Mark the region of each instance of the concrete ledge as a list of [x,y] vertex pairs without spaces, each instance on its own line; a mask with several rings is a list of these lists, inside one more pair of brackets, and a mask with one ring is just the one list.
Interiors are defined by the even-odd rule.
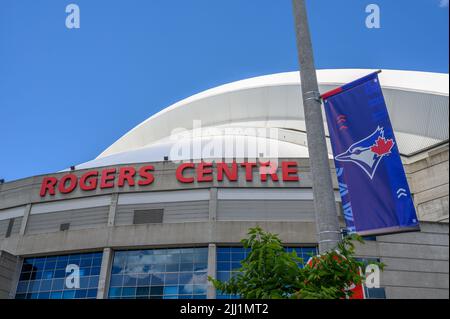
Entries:
[[410,287],[385,287],[387,299],[449,299],[449,289],[437,289]]
[[422,288],[447,289],[448,291],[449,285],[449,274],[428,273],[420,272],[391,271],[387,269],[381,273],[381,286],[404,286]]

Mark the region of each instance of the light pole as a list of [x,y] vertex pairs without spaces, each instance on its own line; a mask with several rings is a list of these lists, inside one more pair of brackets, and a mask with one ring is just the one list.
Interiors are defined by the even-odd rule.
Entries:
[[334,249],[341,238],[339,225],[332,182],[322,114],[321,107],[322,104],[319,96],[317,79],[314,63],[312,45],[308,25],[306,9],[304,0],[293,0],[299,65],[300,65],[301,84],[303,99],[305,121],[311,172],[312,176],[315,214],[317,233],[319,244],[319,252],[322,253]]

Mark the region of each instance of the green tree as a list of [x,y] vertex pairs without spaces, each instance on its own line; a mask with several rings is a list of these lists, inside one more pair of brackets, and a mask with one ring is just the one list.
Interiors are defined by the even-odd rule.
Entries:
[[[227,282],[223,282],[209,277],[215,288],[227,294],[239,295],[244,298],[255,299],[270,299],[289,298],[312,299],[329,299],[344,298],[352,294],[346,288],[354,284],[360,284],[364,279],[358,269],[364,269],[365,264],[354,257],[354,251],[355,247],[353,241],[363,242],[362,237],[354,235],[344,238],[335,250],[319,256],[313,256],[309,265],[305,265],[303,260],[297,256],[295,251],[289,253],[285,251],[281,241],[277,235],[266,232],[259,227],[249,229],[248,238],[241,240],[244,247],[251,249],[248,255],[241,263],[242,267],[238,269],[238,273]],[[382,268],[382,264],[376,263]],[[300,263],[305,267],[299,267]]]

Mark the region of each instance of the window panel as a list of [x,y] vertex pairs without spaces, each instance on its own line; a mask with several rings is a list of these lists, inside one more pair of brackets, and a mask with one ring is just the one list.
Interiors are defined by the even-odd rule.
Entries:
[[150,295],[163,295],[164,287],[165,286],[154,286],[150,287]]
[[56,269],[65,269],[68,264],[68,261],[57,261],[56,264]]
[[222,252],[218,252],[217,255],[217,262],[230,262],[231,260],[231,255],[230,253]]
[[113,268],[110,280],[109,298],[149,298],[151,299],[206,298],[208,249],[203,247],[200,248],[151,249],[147,250],[119,251],[115,252],[113,260]]
[[191,272],[181,272],[179,276],[179,284],[182,285],[186,284],[194,282],[193,281],[193,273]]
[[193,271],[193,263],[181,263],[180,266],[180,271],[184,272],[185,271]]
[[136,294],[136,288],[134,287],[124,287],[122,292],[122,296],[135,296]]
[[89,282],[89,277],[81,277],[80,280],[80,286],[86,288],[88,288]]
[[[238,271],[237,270],[241,268],[241,263],[247,256],[251,249],[245,249],[242,247],[217,247],[217,267],[216,278],[221,281],[228,281],[232,277],[238,275]],[[315,247],[285,247],[286,251],[289,252],[296,251],[297,255],[301,258],[305,256],[310,253],[314,254],[318,253]],[[239,299],[239,296],[228,295],[217,291],[216,296],[217,299]],[[308,257],[303,261],[305,262],[310,258]],[[300,268],[303,265],[299,264]]]
[[20,281],[17,287],[16,293],[18,294],[22,294],[27,292],[28,286],[28,281]]
[[96,299],[97,295],[97,289],[90,289],[87,291],[87,295],[86,298],[89,299]]
[[30,280],[31,276],[31,272],[26,272],[24,273],[25,272],[21,273],[20,278],[21,281],[26,281]]
[[179,272],[180,265],[178,264],[167,264],[166,267],[166,272]]
[[129,274],[131,275],[125,275],[124,277],[123,286],[126,287],[130,287],[137,286],[137,278],[133,276],[135,275],[133,274]]
[[150,294],[150,287],[137,287],[136,294],[138,296],[149,296]]
[[[66,274],[65,268],[63,269],[61,269],[55,270],[54,275],[53,273],[53,278],[65,278]],[[47,276],[49,277],[45,276],[48,278],[50,277],[51,278],[52,276]]]
[[217,279],[221,281],[228,281],[230,278],[230,272],[228,271],[221,271],[217,272]]
[[93,276],[98,276],[100,275],[101,267],[93,267],[92,266],[90,275]]
[[75,297],[73,298],[80,299],[85,299],[87,295],[87,291],[86,289],[82,289],[80,290],[76,290],[75,293]]
[[60,290],[64,289],[64,284],[65,286],[64,279],[54,279],[52,282],[52,289],[50,290]]
[[103,258],[93,258],[92,262],[92,266],[101,267],[102,259]]
[[169,273],[165,275],[165,285],[177,285],[178,283],[178,273],[175,274]]
[[75,290],[65,290],[63,293],[63,294],[62,298],[65,299],[74,299],[75,297]]
[[217,265],[217,270],[220,271],[230,271],[231,269],[231,263],[229,262],[218,262]]
[[50,291],[52,287],[52,280],[43,280],[41,281],[41,285],[40,287],[41,291]]
[[156,273],[151,276],[151,284],[152,286],[163,285],[164,281],[164,273]]
[[92,289],[94,289],[98,287],[99,280],[99,276],[91,276],[89,280],[89,284],[88,287]]
[[208,266],[207,267],[207,263],[197,263],[199,264],[194,264],[194,270],[195,272],[202,271],[206,271]]
[[113,266],[112,269],[112,274],[117,274],[121,273],[123,269],[119,266]]
[[151,266],[153,272],[157,273],[160,272],[164,272],[165,270],[165,263],[164,265],[163,261],[157,261],[158,263]]
[[[84,254],[78,254],[55,256],[32,258],[25,258],[17,286],[16,299],[75,299],[96,298],[102,253],[88,253]],[[74,271],[66,272],[66,267],[70,264],[78,266],[80,276],[79,280],[80,284],[80,288],[73,288],[70,284],[71,280],[65,280],[70,276],[74,276]],[[97,263],[100,259],[100,265]]]
[[36,276],[36,275],[35,273],[34,278],[38,277],[42,277],[40,278],[38,279],[42,279],[41,278],[44,279],[51,279],[56,277],[54,277],[55,271],[51,271],[47,270],[48,271],[43,271],[42,276]]
[[56,291],[58,292],[54,292],[50,293],[50,299],[61,299],[62,297],[62,292],[60,291]]
[[48,292],[42,292],[38,294],[38,298],[36,299],[49,299],[50,295],[50,293]]
[[137,285],[140,286],[148,286],[150,285],[151,275],[149,274],[143,273],[145,274],[140,274],[138,278],[137,279]]
[[181,294],[188,295],[193,295],[194,285],[190,284],[185,284],[187,285],[181,285],[179,288],[179,293]]
[[38,281],[30,281],[29,287],[28,291],[31,292],[37,292],[39,291],[40,283],[42,282]]

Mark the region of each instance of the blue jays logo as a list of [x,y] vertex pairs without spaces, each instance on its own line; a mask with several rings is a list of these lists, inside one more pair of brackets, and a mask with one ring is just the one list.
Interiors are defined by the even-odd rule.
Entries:
[[383,127],[378,127],[371,135],[351,145],[347,151],[336,156],[334,160],[345,162],[351,162],[357,165],[364,170],[371,179],[372,179],[375,174],[377,168],[383,157],[390,154],[394,144],[394,139],[385,139]]

